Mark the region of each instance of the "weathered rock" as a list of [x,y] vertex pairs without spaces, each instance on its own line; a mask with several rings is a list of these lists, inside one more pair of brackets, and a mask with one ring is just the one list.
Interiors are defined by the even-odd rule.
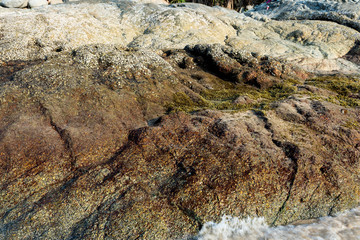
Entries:
[[[112,45],[88,45],[48,59],[28,62],[3,62],[0,79],[0,169],[1,179],[0,238],[9,239],[23,238],[56,239],[94,239],[106,236],[113,239],[175,239],[196,233],[205,221],[217,221],[224,213],[242,217],[263,215],[270,224],[283,224],[298,220],[323,216],[356,206],[359,202],[359,159],[360,133],[359,110],[326,102],[327,97],[341,96],[349,98],[356,89],[356,78],[343,79],[349,84],[354,82],[349,91],[324,95],[308,84],[316,84],[311,78],[305,81],[297,68],[267,57],[216,45],[191,45],[185,50],[154,51],[141,49],[127,49]],[[256,74],[276,78],[268,70],[270,64],[282,69],[276,84],[265,91],[229,77],[236,71],[250,69],[249,63]],[[253,110],[231,113],[209,110],[199,111],[191,115],[181,112],[163,116],[167,109],[243,109],[243,105],[251,105]],[[243,103],[234,101],[239,96],[244,94],[253,101]],[[298,92],[318,97],[321,101],[294,95]],[[269,111],[261,110],[267,103]]]
[[48,1],[46,0],[29,0],[28,5],[31,9],[32,8],[43,6],[48,5]]
[[308,20],[322,20],[335,22],[349,27],[353,28],[358,31],[360,30],[360,18],[359,14],[360,8],[357,0],[351,1],[325,1],[305,0],[301,1],[291,0],[281,0],[277,1],[273,1],[269,4],[270,8],[270,11],[266,10],[265,4],[260,5],[255,7],[252,11],[247,12],[246,15],[258,14],[267,16],[272,19],[281,20],[293,20],[297,19],[299,20],[303,19]]
[[[278,10],[266,11],[261,6],[244,14],[218,7],[209,7],[197,4],[180,4],[170,5],[138,4],[134,2],[120,2],[100,3],[93,1],[95,3],[74,3],[67,5],[50,6],[44,10],[32,10],[31,14],[23,14],[15,10],[1,9],[0,14],[1,27],[0,58],[5,60],[32,59],[45,58],[62,51],[73,49],[85,44],[93,44],[97,43],[114,44],[131,47],[142,47],[159,49],[172,48],[180,49],[190,44],[211,43],[227,44],[232,47],[273,57],[278,57],[298,65],[309,71],[326,73],[333,72],[353,73],[359,71],[359,66],[345,60],[342,57],[353,48],[355,44],[360,38],[357,28],[345,22],[332,20],[326,21],[315,21],[323,18],[316,18],[306,14],[297,16],[305,16],[298,21],[296,17],[286,21],[278,21],[286,18],[279,14],[286,12],[283,8],[289,5],[286,1],[280,5],[274,3]],[[352,9],[348,2],[347,16],[353,16],[352,20],[356,26],[359,21],[356,16],[357,6]],[[341,4],[336,8],[327,8],[330,13],[334,9],[341,15]],[[296,12],[298,6],[293,4],[289,8]]]
[[[224,214],[242,217],[263,215],[269,224],[278,225],[332,214],[358,205],[360,201],[359,167],[360,153],[360,83],[358,61],[358,32],[347,24],[310,20],[272,20],[260,7],[245,15],[217,7],[212,8],[195,4],[160,5],[129,2],[94,3],[69,4],[33,9],[0,9],[0,239],[175,239],[196,234],[205,221],[217,221]],[[350,73],[354,75],[332,75],[316,76],[317,72]]]
[[28,2],[28,0],[2,0],[0,4],[5,7],[12,8],[23,8],[27,6]]
[[[284,52],[292,52],[293,56],[285,56],[288,54],[282,54],[287,59],[294,63],[302,65],[308,70],[314,69],[315,64],[317,69],[325,72],[329,72],[342,69],[344,65],[354,72],[359,72],[359,68],[349,65],[339,57],[345,55],[351,48],[354,44],[352,37],[359,39],[360,23],[360,7],[358,1],[315,1],[311,0],[299,1],[292,0],[288,1],[278,0],[280,1],[272,1],[270,4],[262,4],[244,14],[260,20],[267,19],[268,25],[272,25],[274,20],[280,20],[280,23],[275,23],[276,33],[280,34],[280,38],[296,43],[297,50],[293,51],[289,44],[284,44],[278,41],[271,48],[279,48]],[[303,57],[297,54],[300,49],[307,51],[300,55],[312,55],[312,57]],[[333,32],[334,29],[340,30],[338,33]],[[279,51],[274,51],[270,48],[272,52],[279,54]],[[266,48],[260,49],[263,54]],[[260,36],[268,35],[268,31]],[[350,40],[350,45],[345,44]],[[271,8],[267,11],[267,5]],[[339,41],[344,44],[338,45]],[[351,29],[356,31],[347,31]],[[341,28],[344,26],[348,28]],[[284,26],[278,26],[279,24]]]
[[359,42],[345,55],[344,56],[345,59],[354,63],[358,65],[360,65],[360,42]]
[[46,14],[40,9],[32,10],[33,14],[20,14],[8,15],[5,10],[2,20],[3,26],[1,33],[3,37],[0,46],[1,50],[0,59],[31,59],[42,58],[69,49],[73,49],[82,45],[95,43],[118,44],[133,47],[168,48],[184,48],[187,44],[208,43],[223,43],[226,36],[235,34],[236,30],[230,25],[225,23],[223,18],[230,19],[231,15],[236,17],[237,12],[230,12],[201,5],[191,5],[183,7],[149,4],[136,4],[132,2],[122,2],[118,4],[112,3],[97,3],[91,4],[87,3],[51,6],[46,9]]
[[51,5],[57,4],[61,4],[64,2],[61,0],[52,0],[48,2],[50,3],[48,4],[53,4]]

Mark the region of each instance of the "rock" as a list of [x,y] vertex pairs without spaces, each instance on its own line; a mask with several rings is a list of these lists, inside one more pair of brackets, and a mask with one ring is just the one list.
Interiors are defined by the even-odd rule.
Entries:
[[46,0],[29,0],[28,4],[30,8],[40,7],[41,6],[48,5],[48,1]]
[[[285,24],[280,27],[275,27],[277,29],[276,33],[280,34],[280,38],[297,43],[297,47],[301,48],[313,57],[303,57],[294,52],[294,56],[287,56],[286,59],[303,66],[307,70],[313,71],[315,64],[317,73],[319,69],[324,72],[339,71],[345,64],[347,69],[353,68],[350,72],[354,73],[359,72],[359,68],[355,66],[351,67],[348,62],[344,62],[341,57],[348,53],[356,44],[359,40],[360,22],[359,12],[360,8],[358,1],[315,1],[311,0],[301,1],[293,1],[295,0],[285,1],[282,0],[278,1],[272,1],[269,5],[271,10],[266,10],[266,4],[262,4],[244,14],[251,17],[256,16],[259,18],[268,18],[280,21]],[[293,52],[281,40],[271,47],[281,49],[281,55],[285,57],[284,52]],[[345,32],[333,34],[333,28]],[[270,44],[268,49],[272,52],[270,55],[274,56],[274,53],[280,51],[272,51]],[[352,38],[356,41],[351,40],[350,46],[345,43]],[[341,41],[345,44],[340,45],[336,44]],[[261,49],[263,54],[266,49]],[[270,20],[269,25],[274,24]],[[298,26],[296,30],[292,27]],[[316,45],[317,50],[313,49]],[[267,36],[271,35],[268,32]],[[255,47],[262,47],[258,45]]]
[[293,20],[297,19],[316,20],[323,20],[332,21],[355,29],[359,31],[359,12],[360,8],[357,1],[316,1],[312,0],[298,1],[293,0],[287,1],[281,0],[279,1],[274,1],[270,3],[271,11],[267,11],[264,3],[260,5],[255,7],[252,11],[247,12],[246,14],[250,15],[254,13],[265,15],[273,19],[282,20]]
[[[279,62],[284,80],[271,75],[267,70],[278,60],[228,47],[208,44],[189,46],[184,50],[155,51],[147,49],[127,49],[118,45],[84,45],[70,52],[61,52],[47,60],[2,62],[0,79],[0,173],[2,177],[0,181],[0,238],[9,239],[42,237],[47,239],[98,238],[105,235],[115,239],[176,239],[196,234],[205,222],[219,220],[222,215],[247,216],[263,216],[269,224],[281,224],[323,216],[357,206],[360,202],[359,165],[360,126],[358,109],[327,102],[320,90],[310,87],[311,97],[302,91],[316,81],[297,77],[298,68]],[[266,89],[260,89],[241,81],[233,81],[229,76],[243,68],[276,79],[277,83]],[[320,81],[324,89],[342,83],[353,83],[353,78],[334,79],[330,76]],[[342,101],[360,104],[356,99],[349,99],[358,86],[353,84],[348,93],[339,92],[336,96]],[[181,112],[166,113],[172,109],[186,109],[193,114]],[[250,108],[242,108],[240,95]],[[214,109],[236,110],[235,114]],[[191,59],[189,64],[183,65],[184,59]]]
[[64,2],[61,0],[53,0],[49,1],[49,4],[53,5],[56,4],[61,4]]
[[[190,4],[161,5],[130,2],[101,3],[95,1],[73,3],[30,9],[0,9],[0,176],[0,239],[101,239],[179,239],[196,235],[205,222],[219,220],[222,215],[233,215],[241,218],[263,216],[269,224],[279,225],[333,214],[359,205],[360,143],[359,97],[358,32],[344,22],[328,22],[311,19],[276,21],[259,6],[245,15],[227,9]],[[314,11],[328,3],[302,1]],[[293,6],[290,0],[270,7]],[[359,20],[350,14],[352,10],[349,6],[347,16],[355,23]]]
[[[348,17],[351,22],[333,20],[325,21],[312,15],[296,13],[293,9],[297,9],[299,3],[288,1],[270,4],[276,9],[267,12],[260,6],[243,14],[218,7],[210,7],[197,4],[177,4],[169,5],[143,4],[132,2],[120,2],[118,5],[87,0],[89,1],[47,8],[46,15],[40,10],[35,10],[30,14],[9,14],[5,11],[0,12],[0,18],[3,24],[0,34],[4,36],[0,43],[0,58],[10,60],[26,60],[44,58],[66,50],[70,50],[86,44],[118,44],[124,46],[137,48],[168,49],[180,49],[188,45],[220,43],[237,49],[283,59],[301,67],[307,71],[318,73],[355,73],[359,71],[359,66],[343,58],[356,44],[360,37],[356,27],[359,21],[356,17],[357,5],[352,9],[350,3],[344,4]],[[319,4],[328,7],[330,14],[342,14],[345,10],[341,10],[342,4],[337,3],[336,7],[327,2]],[[288,8],[290,12],[297,16],[294,20],[278,21],[271,20],[290,19],[283,16]],[[312,8],[310,2],[303,7],[312,12],[322,12]],[[295,19],[302,17],[300,21]],[[335,9],[335,13],[331,13]]]
[[250,104],[254,102],[252,99],[246,96],[240,96],[236,98],[233,103],[236,104]]
[[347,54],[342,57],[349,61],[350,61],[358,65],[360,65],[360,43],[357,43]]
[[[52,6],[46,10],[46,15],[40,10],[34,10],[33,14],[13,16],[0,12],[0,18],[6,23],[0,34],[5,36],[0,43],[0,58],[10,60],[21,59],[25,60],[43,58],[61,51],[75,48],[87,44],[103,43],[108,44],[119,44],[123,46],[163,49],[168,48],[184,48],[187,44],[208,43],[223,43],[226,36],[234,35],[237,31],[230,25],[225,23],[221,18],[231,19],[237,12],[225,12],[221,9],[214,9],[201,5],[186,5],[186,7],[149,4],[137,4],[133,2],[122,2],[118,5],[101,3],[86,3]],[[172,14],[175,18],[169,18]],[[15,32],[21,35],[16,36]]]
[[27,6],[28,2],[28,0],[2,0],[1,3],[2,6],[10,8],[23,8]]

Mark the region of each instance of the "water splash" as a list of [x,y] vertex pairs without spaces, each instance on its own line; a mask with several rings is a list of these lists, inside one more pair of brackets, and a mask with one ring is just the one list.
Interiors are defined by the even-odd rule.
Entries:
[[254,218],[240,219],[236,217],[224,216],[219,223],[209,222],[205,224],[195,239],[202,240],[360,240],[360,207],[351,210],[334,217],[326,217],[315,220],[312,224],[293,225],[274,227],[269,227],[265,222],[264,218]]
[[240,219],[236,217],[227,216],[223,216],[221,222],[217,223],[211,222],[205,223],[203,227],[199,233],[198,240],[228,240],[232,239],[241,240],[245,239],[249,240],[258,239],[258,236],[262,236],[267,230],[269,228],[265,222],[264,218],[253,218]]

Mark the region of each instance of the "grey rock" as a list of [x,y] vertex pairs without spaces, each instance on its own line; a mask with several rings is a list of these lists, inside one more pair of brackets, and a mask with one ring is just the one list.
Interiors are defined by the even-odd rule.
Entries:
[[41,7],[39,6],[44,6],[48,5],[48,1],[46,0],[29,0],[28,5],[30,8]]
[[28,0],[2,0],[0,4],[3,6],[10,8],[22,8],[27,6],[28,2]]
[[[239,49],[285,59],[291,63],[297,64],[306,70],[321,73],[339,72],[352,73],[360,71],[359,66],[342,58],[353,48],[356,42],[360,40],[360,35],[358,31],[359,20],[358,5],[351,2],[344,3],[323,1],[319,2],[309,1],[280,1],[271,3],[271,10],[267,11],[265,5],[258,6],[244,14],[219,7],[210,7],[198,4],[174,4],[170,5],[149,3],[145,4],[127,1],[101,3],[97,0],[88,0],[70,4],[49,6],[46,10],[37,9],[27,14],[16,12],[10,14],[13,10],[0,9],[0,20],[4,23],[0,33],[3,37],[0,41],[0,59],[5,60],[45,58],[57,54],[62,51],[70,51],[85,44],[114,44],[136,48],[167,49],[180,49],[190,44],[206,43],[210,44],[215,43],[224,44]],[[325,19],[330,21],[319,21]]]
[[360,8],[359,1],[326,1],[322,0],[318,1],[312,0],[303,0],[299,1],[291,0],[280,0],[278,1],[274,1],[269,4],[270,9],[266,10],[267,4],[262,4],[247,12],[246,15],[250,15],[256,13],[267,16],[272,19],[281,20],[323,20],[332,21],[355,29],[360,31]]

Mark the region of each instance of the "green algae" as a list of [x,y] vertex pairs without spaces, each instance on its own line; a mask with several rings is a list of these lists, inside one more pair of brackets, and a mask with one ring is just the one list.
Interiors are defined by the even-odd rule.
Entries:
[[[290,81],[283,81],[282,83],[278,83],[265,90],[257,88],[253,86],[245,84],[225,84],[215,89],[208,89],[204,90],[199,93],[200,97],[195,100],[183,92],[174,93],[172,102],[166,104],[167,112],[172,112],[181,111],[190,112],[203,109],[215,109],[219,110],[242,111],[251,109],[268,110],[272,102],[286,98],[297,92],[297,88],[291,79]],[[244,103],[239,103],[236,101],[240,96],[245,97],[249,100]]]
[[305,81],[305,85],[306,84],[329,90],[337,94],[334,96],[330,96],[324,100],[347,107],[359,107],[360,105],[359,92],[360,94],[360,79],[356,77],[352,76],[322,76]]
[[342,126],[347,128],[356,130],[360,130],[360,123],[357,121],[353,119],[349,119],[351,120],[347,120]]
[[[281,82],[275,84],[267,89],[260,89],[254,86],[242,83],[235,83],[217,84],[216,88],[204,90],[198,93],[199,96],[195,99],[182,92],[174,94],[172,102],[166,105],[168,112],[179,111],[191,112],[203,109],[212,109],[232,111],[243,111],[251,109],[260,110],[270,110],[273,102],[285,99],[292,95],[296,94],[307,95],[314,99],[331,102],[346,107],[360,107],[360,79],[353,76],[344,76],[322,76],[307,80],[301,85],[310,85],[321,89],[325,89],[335,93],[333,96],[324,96],[319,93],[314,93],[309,91],[299,90],[298,86],[302,83],[293,79],[286,79]],[[236,101],[240,97],[246,97],[248,101]]]
[[354,77],[338,76],[323,76],[315,78],[305,81],[305,84],[307,84],[333,91],[342,96],[348,96],[352,94],[360,92],[360,81],[359,79]]
[[206,100],[201,97],[196,98],[196,99],[192,98],[185,93],[183,92],[178,92],[173,95],[173,101],[165,104],[165,108],[167,109],[167,112],[179,112],[177,111],[191,112],[202,109],[211,107],[209,101]]

